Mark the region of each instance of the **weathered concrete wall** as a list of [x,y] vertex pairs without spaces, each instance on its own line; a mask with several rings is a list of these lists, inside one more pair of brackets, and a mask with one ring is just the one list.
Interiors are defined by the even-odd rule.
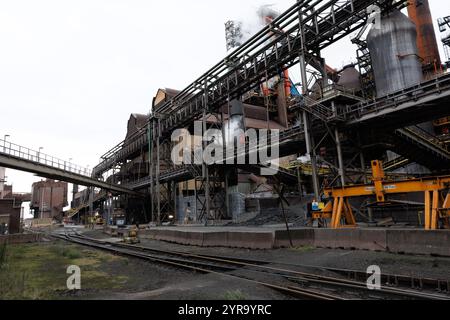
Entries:
[[444,256],[450,256],[450,231],[444,230],[431,231],[419,230],[386,230],[387,238],[387,246],[389,251],[398,253],[415,254],[437,255]]
[[[290,231],[292,239],[293,245],[296,247],[307,247],[314,246],[314,229],[295,229]],[[275,230],[274,248],[286,248],[290,247],[290,244],[288,232],[285,230]]]
[[220,247],[225,245],[223,244],[228,244],[228,232],[224,231],[225,232],[210,232],[204,233],[203,238],[203,245],[201,246],[208,247]]
[[217,231],[211,232],[207,231],[203,232],[186,230],[182,231],[174,229],[173,230],[163,229],[153,229],[148,231],[144,231],[140,233],[140,237],[145,238],[162,241],[186,245],[209,247],[226,247],[235,248],[258,249],[272,249],[274,246],[274,233],[270,231],[268,232],[221,231]]
[[8,228],[9,230],[9,234],[15,234],[20,233],[20,218],[21,210],[20,205],[21,204],[17,205],[14,199],[0,199],[0,214],[5,215],[9,215],[9,224]]
[[[450,231],[400,230],[378,229],[318,229],[294,229],[290,231],[294,247],[308,246],[309,247],[339,249],[376,251],[412,254],[450,256]],[[286,248],[291,247],[287,230],[257,229],[240,230],[235,228],[199,229],[180,228],[162,229],[157,228],[141,232],[140,237],[180,244],[207,247],[223,247],[253,249],[263,249]]]
[[38,242],[42,240],[42,235],[40,234],[13,234],[15,235],[1,236],[0,237],[0,244],[5,244],[3,243],[12,244],[18,244],[31,243]]
[[314,246],[320,248],[345,249],[352,249],[376,251],[386,251],[387,245],[386,230],[366,229],[340,229],[336,230],[330,229],[314,229]]
[[250,233],[246,232],[228,232],[227,247],[237,248],[254,249],[272,249],[274,246],[274,232],[254,232]]

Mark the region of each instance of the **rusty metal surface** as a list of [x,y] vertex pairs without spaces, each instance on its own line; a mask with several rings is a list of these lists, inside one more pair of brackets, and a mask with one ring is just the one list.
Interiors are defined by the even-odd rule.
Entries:
[[427,65],[431,64],[432,65],[440,66],[441,62],[439,51],[437,43],[435,29],[434,31],[433,21],[428,0],[411,0],[411,3],[408,7],[408,14],[411,20],[415,23],[417,32],[417,43],[419,55],[423,60],[423,63]]

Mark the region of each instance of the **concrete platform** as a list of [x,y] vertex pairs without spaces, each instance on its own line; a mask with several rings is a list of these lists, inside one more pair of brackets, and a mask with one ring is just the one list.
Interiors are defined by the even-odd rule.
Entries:
[[[413,229],[342,229],[338,230],[303,228],[301,229],[291,229],[291,235],[294,246],[299,247],[304,246],[320,248],[345,249],[379,251],[397,253],[427,255],[450,256],[450,231],[445,230],[439,231],[429,231]],[[287,230],[277,227],[258,227],[253,228],[245,227],[159,227],[139,232],[142,239],[150,239],[186,245],[208,247],[223,247],[265,250],[290,247]]]
[[140,231],[139,237],[187,245],[210,247],[223,247],[253,249],[274,249],[274,237],[275,229],[269,228],[238,228],[216,227],[162,227],[160,228],[154,228],[144,231]]

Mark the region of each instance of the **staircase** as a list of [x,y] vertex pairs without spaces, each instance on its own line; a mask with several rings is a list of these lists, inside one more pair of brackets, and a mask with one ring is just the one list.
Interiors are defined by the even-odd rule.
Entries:
[[396,130],[390,139],[395,146],[393,151],[402,156],[406,159],[414,159],[414,162],[424,166],[433,171],[440,170],[448,170],[450,167],[450,153],[447,149],[444,143],[440,141],[437,137],[425,131],[421,128],[417,126],[414,126]]
[[386,171],[394,171],[404,167],[410,164],[411,162],[410,160],[403,156],[400,156],[390,161],[384,162],[383,165],[383,169]]
[[305,111],[312,115],[313,116],[327,123],[334,119],[335,120],[337,120],[337,116],[335,112],[331,108],[324,105],[317,101],[305,96],[303,96],[303,101],[300,101],[298,105],[300,109]]
[[193,151],[191,153],[191,163],[185,163],[184,166],[188,172],[192,175],[194,179],[201,178],[203,177],[202,166],[203,165],[199,165],[196,163],[201,163],[204,161],[198,157],[200,156],[198,155]]

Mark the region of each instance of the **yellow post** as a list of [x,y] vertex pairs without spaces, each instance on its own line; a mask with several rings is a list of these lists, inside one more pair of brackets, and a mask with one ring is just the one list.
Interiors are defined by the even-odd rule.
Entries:
[[430,230],[431,226],[431,196],[429,191],[425,191],[425,230]]
[[448,193],[443,203],[443,209],[447,209],[448,210],[444,210],[444,215],[443,213],[444,218],[444,222],[445,226],[446,229],[450,229],[450,193]]
[[342,213],[344,205],[344,198],[340,197],[339,200],[339,201],[336,214],[335,215],[334,223],[332,224],[332,228],[336,229],[339,228],[340,224],[340,221],[342,217]]
[[448,209],[450,209],[450,193],[448,193],[444,201],[444,203],[443,208]]
[[353,227],[356,226],[356,220],[353,213],[349,200],[350,199],[346,199],[346,220],[348,225]]
[[431,230],[435,230],[438,229],[438,217],[439,207],[438,209],[439,203],[439,191],[434,191],[433,194],[432,210],[431,225]]
[[335,220],[337,212],[339,202],[339,198],[334,198],[333,202],[333,206],[331,222],[331,227],[334,228]]
[[377,200],[377,202],[382,203],[380,202],[385,202],[385,196],[384,191],[383,182],[385,178],[385,174],[383,169],[382,162],[380,161],[374,160],[376,161],[372,161],[372,167],[373,181],[375,188],[375,193]]

